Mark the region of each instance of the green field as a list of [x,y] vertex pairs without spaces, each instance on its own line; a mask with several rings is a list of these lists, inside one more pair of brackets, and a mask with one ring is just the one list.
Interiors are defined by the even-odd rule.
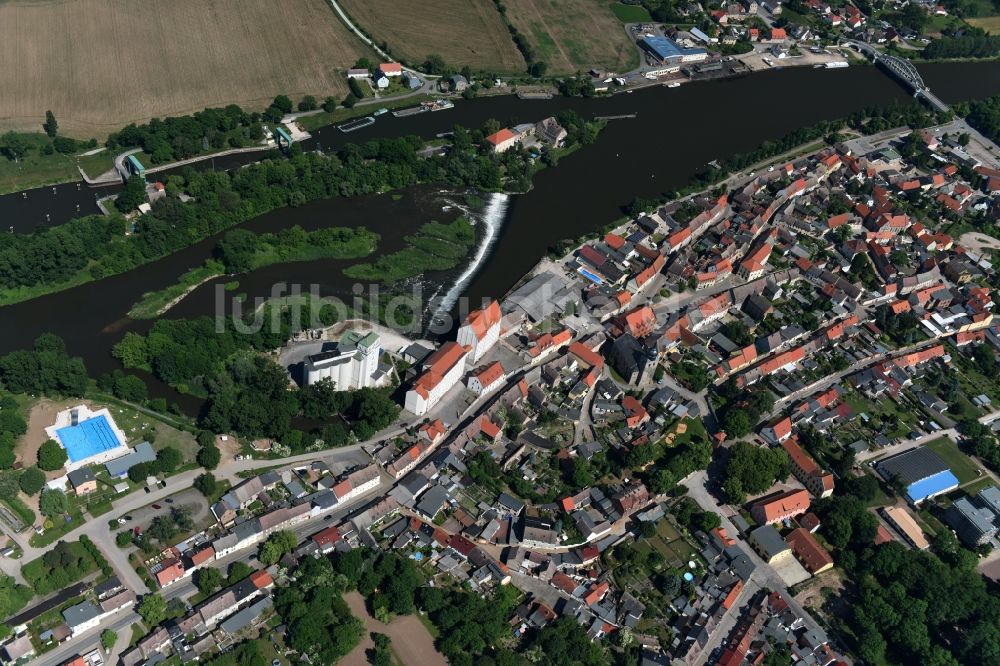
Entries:
[[51,150],[51,139],[40,133],[24,133],[18,135],[24,140],[28,152],[16,162],[7,155],[0,155],[0,194],[79,180],[78,163],[86,169],[88,174],[92,176],[99,175],[113,166],[110,155],[106,151],[87,157],[59,153],[43,154],[45,149]]
[[976,480],[979,476],[977,473],[979,469],[973,461],[958,449],[957,445],[952,440],[942,437],[925,445],[935,452],[947,463],[961,484]]
[[618,19],[624,23],[642,23],[651,22],[652,18],[649,13],[644,7],[637,5],[628,5],[616,2],[610,5],[613,13]]

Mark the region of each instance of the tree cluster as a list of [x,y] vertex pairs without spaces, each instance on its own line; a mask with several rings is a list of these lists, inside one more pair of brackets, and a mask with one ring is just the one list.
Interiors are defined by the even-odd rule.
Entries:
[[[105,144],[112,152],[124,148],[140,147],[149,155],[152,164],[161,164],[192,157],[210,148],[220,150],[229,147],[242,147],[249,144],[251,140],[263,138],[262,114],[245,112],[238,105],[230,105],[223,108],[209,108],[191,115],[161,119],[155,118],[142,125],[131,124],[110,135]],[[292,111],[289,99],[285,113]],[[269,119],[275,114],[264,112]]]
[[790,472],[790,466],[787,454],[782,449],[757,446],[747,442],[738,442],[730,448],[723,485],[723,490],[730,501],[737,504],[744,503],[748,494],[752,495],[762,493],[772,486],[774,482],[786,478]]
[[43,334],[36,339],[33,350],[17,350],[0,357],[0,386],[12,393],[27,393],[58,396],[82,396],[87,386],[88,378],[82,359],[67,356],[63,339],[51,334]]
[[[497,156],[481,148],[483,131],[457,131],[452,151],[424,159],[416,156],[426,143],[416,136],[376,139],[362,145],[346,144],[332,156],[309,153],[296,154],[286,159],[268,159],[231,172],[185,169],[183,176],[172,176],[168,182],[168,195],[155,203],[152,212],[139,218],[135,233],[125,236],[125,220],[119,216],[86,216],[55,227],[43,227],[26,234],[0,234],[0,283],[12,287],[61,283],[86,270],[94,279],[125,272],[273,209],[322,198],[381,192],[430,182],[498,191],[506,180],[525,190],[534,167],[521,151],[511,150]],[[182,202],[176,195],[184,189],[195,201]]]
[[352,616],[342,596],[346,583],[337,575],[328,559],[305,558],[294,572],[296,583],[294,587],[282,587],[274,596],[275,608],[288,628],[287,636],[288,644],[293,648],[308,655],[312,663],[332,664],[350,652],[359,641],[363,633],[363,626],[360,620]]
[[15,463],[14,449],[17,439],[27,432],[27,425],[20,413],[18,403],[12,396],[0,394],[0,469],[10,469]]
[[923,49],[922,54],[925,59],[933,60],[963,58],[992,58],[1000,54],[1000,36],[990,34],[980,28],[963,26],[961,31],[935,39]]

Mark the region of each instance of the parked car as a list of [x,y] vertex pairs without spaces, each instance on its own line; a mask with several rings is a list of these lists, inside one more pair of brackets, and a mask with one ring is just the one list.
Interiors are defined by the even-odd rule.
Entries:
[[169,504],[173,504],[174,502],[174,500],[170,498],[168,498],[164,501]]
[[125,524],[126,522],[125,518],[118,518],[117,521],[118,524],[121,525]]
[[158,509],[157,510],[162,508],[162,506],[158,504],[153,504],[150,506],[154,509]]

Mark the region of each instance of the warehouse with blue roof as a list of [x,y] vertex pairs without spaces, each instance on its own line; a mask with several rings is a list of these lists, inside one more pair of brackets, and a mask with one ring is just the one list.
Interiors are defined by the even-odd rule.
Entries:
[[707,50],[700,48],[689,48],[683,47],[668,37],[656,35],[651,35],[643,38],[640,44],[647,52],[662,64],[675,64],[704,61],[708,56]]
[[904,487],[908,500],[915,505],[938,495],[946,493],[958,488],[959,481],[942,458],[927,446],[920,446],[889,457],[878,463],[876,468],[880,475],[888,481],[897,482]]

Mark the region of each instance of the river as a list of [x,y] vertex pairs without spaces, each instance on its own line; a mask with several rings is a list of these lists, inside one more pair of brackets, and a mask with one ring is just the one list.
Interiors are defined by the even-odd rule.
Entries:
[[[637,118],[611,121],[597,141],[536,175],[531,193],[504,198],[505,219],[480,225],[480,236],[491,240],[474,275],[461,270],[442,277],[465,283],[464,294],[474,301],[503,294],[558,240],[576,237],[616,219],[633,197],[655,197],[684,185],[707,162],[749,150],[819,120],[842,117],[867,106],[909,99],[905,91],[873,66],[833,70],[793,68],[671,88],[657,87],[606,98],[522,101],[512,97],[484,98],[458,104],[454,110],[400,118],[385,114],[371,127],[346,135],[333,128],[320,129],[306,148],[336,146],[377,136],[434,135],[459,124],[472,128],[493,117],[505,124],[535,121],[567,107],[586,117],[635,113]],[[125,313],[143,292],[163,288],[209,256],[215,237],[131,272],[0,309],[0,353],[29,345],[37,335],[48,330],[65,338],[70,353],[83,357],[92,376],[117,368],[108,350],[127,331],[145,331],[150,323],[131,321]],[[275,211],[247,223],[247,229],[272,230],[296,224],[309,228],[330,225],[364,225],[383,234],[383,250],[390,250],[401,236],[430,219],[445,221],[456,211],[442,211],[442,201],[433,188],[416,188],[399,194],[316,201],[298,208]],[[921,66],[926,82],[945,102],[1000,93],[1000,63]],[[251,296],[267,294],[274,282],[318,283],[324,293],[344,294],[350,285],[340,272],[344,262],[321,261],[267,267],[241,278],[239,291]],[[0,198],[0,229],[17,222],[24,215],[53,225],[75,213],[76,198],[94,195],[70,183],[52,194],[50,187]],[[211,284],[199,288],[170,312],[171,318],[214,313],[214,290]],[[150,381],[152,392],[193,409],[195,401],[181,400],[167,388]],[[70,201],[58,210],[42,210],[46,188],[51,202]],[[458,294],[445,285],[439,296],[451,301]],[[236,160],[216,160],[217,169],[233,165]],[[40,201],[36,209],[23,202]]]

